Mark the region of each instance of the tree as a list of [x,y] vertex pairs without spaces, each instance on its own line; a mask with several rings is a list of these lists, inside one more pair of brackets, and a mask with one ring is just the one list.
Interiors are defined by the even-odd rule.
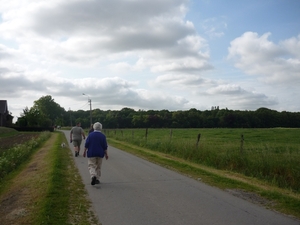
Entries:
[[63,117],[66,113],[66,112],[60,105],[55,102],[53,98],[49,95],[42,97],[34,102],[34,105],[29,110],[27,106],[23,111],[22,117],[20,118],[22,122],[22,124],[26,123],[28,127],[29,126],[53,126],[56,122],[60,122],[62,127],[63,123]]
[[27,126],[37,126],[38,124],[37,118],[39,118],[39,115],[37,111],[32,108],[30,109],[27,107],[25,107],[25,109],[23,111],[22,117],[24,117]]
[[56,120],[61,118],[64,113],[65,115],[65,110],[58,104],[56,103],[52,97],[52,96],[49,95],[41,97],[39,100],[34,101],[34,105],[33,108],[34,108],[39,112],[42,119],[47,120],[52,124],[48,124],[53,126]]
[[[246,111],[223,109],[219,109],[219,107],[214,107],[210,110],[201,111],[194,108],[185,111],[151,110],[145,111],[141,109],[137,111],[126,107],[120,110],[106,110],[94,109],[92,113],[94,120],[102,123],[105,128],[194,128],[210,128],[219,127],[242,128],[256,128],[279,127],[300,127],[300,112],[293,113],[284,111],[280,113],[274,110],[262,107],[254,111]],[[63,126],[67,125],[72,126],[77,122],[81,122],[82,127],[86,128],[90,128],[90,111],[79,110],[66,112],[65,109],[59,106],[50,95],[42,97],[34,102],[34,106],[30,108],[26,107],[20,117],[18,118],[17,125],[22,126],[44,126],[59,125]]]

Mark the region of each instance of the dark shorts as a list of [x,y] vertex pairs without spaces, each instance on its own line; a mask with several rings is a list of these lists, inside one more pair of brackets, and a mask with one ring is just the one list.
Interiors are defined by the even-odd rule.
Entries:
[[74,147],[80,147],[82,140],[73,140],[72,142]]

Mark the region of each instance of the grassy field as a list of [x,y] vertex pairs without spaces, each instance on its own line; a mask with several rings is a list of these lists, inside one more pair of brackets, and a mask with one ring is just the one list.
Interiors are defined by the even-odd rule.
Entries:
[[287,188],[299,193],[300,189],[300,129],[294,129],[274,128],[272,129],[139,129],[105,130],[107,137],[126,142],[155,151],[165,153],[195,163],[222,170],[226,170],[240,173],[249,177],[257,178],[268,182],[281,188]]

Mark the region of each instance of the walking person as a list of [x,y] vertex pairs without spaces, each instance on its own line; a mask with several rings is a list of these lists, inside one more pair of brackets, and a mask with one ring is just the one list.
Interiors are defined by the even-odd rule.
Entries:
[[80,151],[80,147],[82,142],[82,138],[85,139],[85,136],[84,131],[81,126],[81,124],[82,123],[78,122],[75,127],[72,128],[70,134],[70,143],[73,143],[75,153],[75,157],[77,157],[79,155]]
[[107,151],[108,145],[107,146],[106,136],[101,132],[102,128],[102,124],[98,122],[97,122],[93,125],[94,131],[89,134],[86,140],[85,145],[85,149],[83,155],[85,158],[87,155],[88,161],[88,167],[91,178],[91,185],[99,184],[100,183],[101,171],[102,162],[104,157],[108,160],[108,155]]
[[91,124],[90,129],[88,134],[89,134],[94,131],[93,124]]

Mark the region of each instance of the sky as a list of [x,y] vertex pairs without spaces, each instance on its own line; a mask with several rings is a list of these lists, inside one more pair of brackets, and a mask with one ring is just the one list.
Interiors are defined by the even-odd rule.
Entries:
[[110,110],[120,110],[126,107],[138,110],[161,110],[166,109],[170,111],[195,109],[202,110],[209,110],[213,107],[226,108],[234,110],[256,110],[263,107],[279,111],[300,112],[300,0],[228,0],[76,0],[21,0],[0,0],[0,99],[8,101],[8,109],[16,121],[26,107],[31,108],[35,101],[46,95],[51,95],[55,102],[66,110],[89,110],[89,98],[93,109]]

